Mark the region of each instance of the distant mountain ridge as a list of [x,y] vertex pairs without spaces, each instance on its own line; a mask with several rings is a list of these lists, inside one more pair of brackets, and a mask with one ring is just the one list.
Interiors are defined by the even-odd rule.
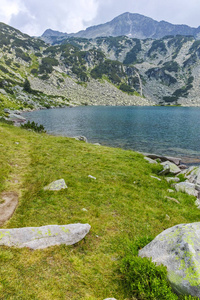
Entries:
[[76,33],[71,33],[69,34],[56,31],[49,29],[44,32],[42,36],[42,39],[47,42],[54,44],[67,37],[93,38],[105,36],[127,36],[131,38],[145,39],[149,38],[156,39],[164,38],[162,37],[170,35],[176,36],[177,35],[192,36],[196,38],[196,39],[200,39],[200,25],[198,28],[194,28],[187,25],[175,25],[165,21],[155,21],[154,19],[135,13],[131,13],[127,12],[118,16],[109,22],[102,24],[94,26],[89,27],[85,30],[80,31]]

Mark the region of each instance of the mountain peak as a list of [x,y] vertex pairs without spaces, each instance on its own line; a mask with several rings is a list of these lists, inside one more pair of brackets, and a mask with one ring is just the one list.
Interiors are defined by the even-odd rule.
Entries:
[[[157,21],[149,17],[136,13],[125,12],[106,23],[89,27],[85,30],[70,34],[70,36],[86,38],[93,38],[105,36],[128,36],[132,38],[145,39],[150,38],[155,39],[159,39],[165,36],[170,35],[190,35],[196,38],[200,37],[200,27],[196,28],[190,27],[186,25],[175,25],[165,21]],[[55,36],[64,37],[68,34],[61,32],[53,31],[49,29],[42,34],[42,38],[54,36],[54,44],[55,42]]]

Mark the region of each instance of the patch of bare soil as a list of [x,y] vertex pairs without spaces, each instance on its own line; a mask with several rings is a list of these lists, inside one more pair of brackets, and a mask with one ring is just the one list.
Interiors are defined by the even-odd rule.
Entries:
[[3,192],[0,196],[0,226],[2,226],[5,222],[11,218],[18,204],[18,194],[15,192]]

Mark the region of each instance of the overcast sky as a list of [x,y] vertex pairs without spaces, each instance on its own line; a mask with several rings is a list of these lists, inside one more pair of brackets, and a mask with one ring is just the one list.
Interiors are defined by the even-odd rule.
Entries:
[[115,17],[125,12],[139,13],[152,18],[158,21],[164,20],[174,24],[186,24],[193,27],[197,27],[200,26],[200,0],[115,0],[0,0],[0,21],[19,29],[23,32],[33,36],[40,36],[45,30],[49,28],[60,31],[69,33],[76,32],[90,26],[107,22],[111,20]]

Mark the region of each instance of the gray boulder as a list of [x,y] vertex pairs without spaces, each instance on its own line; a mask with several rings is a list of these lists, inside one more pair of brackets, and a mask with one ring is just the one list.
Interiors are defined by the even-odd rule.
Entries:
[[144,159],[147,161],[151,164],[157,164],[157,161],[150,158],[146,156],[144,156]]
[[169,161],[167,161],[160,164],[163,166],[163,170],[159,173],[163,175],[170,173],[175,175],[181,172],[181,169],[175,164]]
[[189,182],[199,185],[200,185],[200,167],[194,167],[190,169],[190,171],[185,174],[185,175]]
[[73,138],[80,141],[83,141],[87,143],[88,143],[88,141],[86,137],[84,136],[77,136]]
[[67,187],[67,186],[64,179],[59,179],[61,180],[57,180],[44,187],[44,190],[57,191],[61,190],[62,189],[66,189]]
[[189,295],[200,297],[200,223],[183,224],[177,225],[173,227],[166,230],[160,234],[149,244],[139,251],[139,256],[152,258],[152,261],[158,264],[164,264],[167,268],[168,274],[168,278],[175,292],[179,294],[191,294]]
[[177,192],[184,192],[190,195],[197,197],[198,195],[198,190],[197,192],[195,184],[185,181],[186,182],[181,182],[174,185],[176,186],[174,186]]
[[177,177],[167,177],[164,179],[168,182],[178,182],[181,180]]
[[160,159],[162,162],[169,161],[177,165],[179,165],[181,163],[181,159],[179,158],[172,157],[166,156],[162,156],[154,154],[147,154],[146,156],[152,159]]
[[50,225],[39,227],[31,227],[8,229],[0,229],[0,245],[10,246],[11,247],[13,246],[19,248],[27,247],[33,249],[42,249],[46,248],[50,246],[59,245],[63,244],[70,245],[74,244],[82,240],[89,231],[91,227],[89,224],[83,224],[77,223],[79,224],[59,225]]
[[9,115],[9,120],[17,123],[22,123],[26,122],[26,119],[20,115],[12,113]]

